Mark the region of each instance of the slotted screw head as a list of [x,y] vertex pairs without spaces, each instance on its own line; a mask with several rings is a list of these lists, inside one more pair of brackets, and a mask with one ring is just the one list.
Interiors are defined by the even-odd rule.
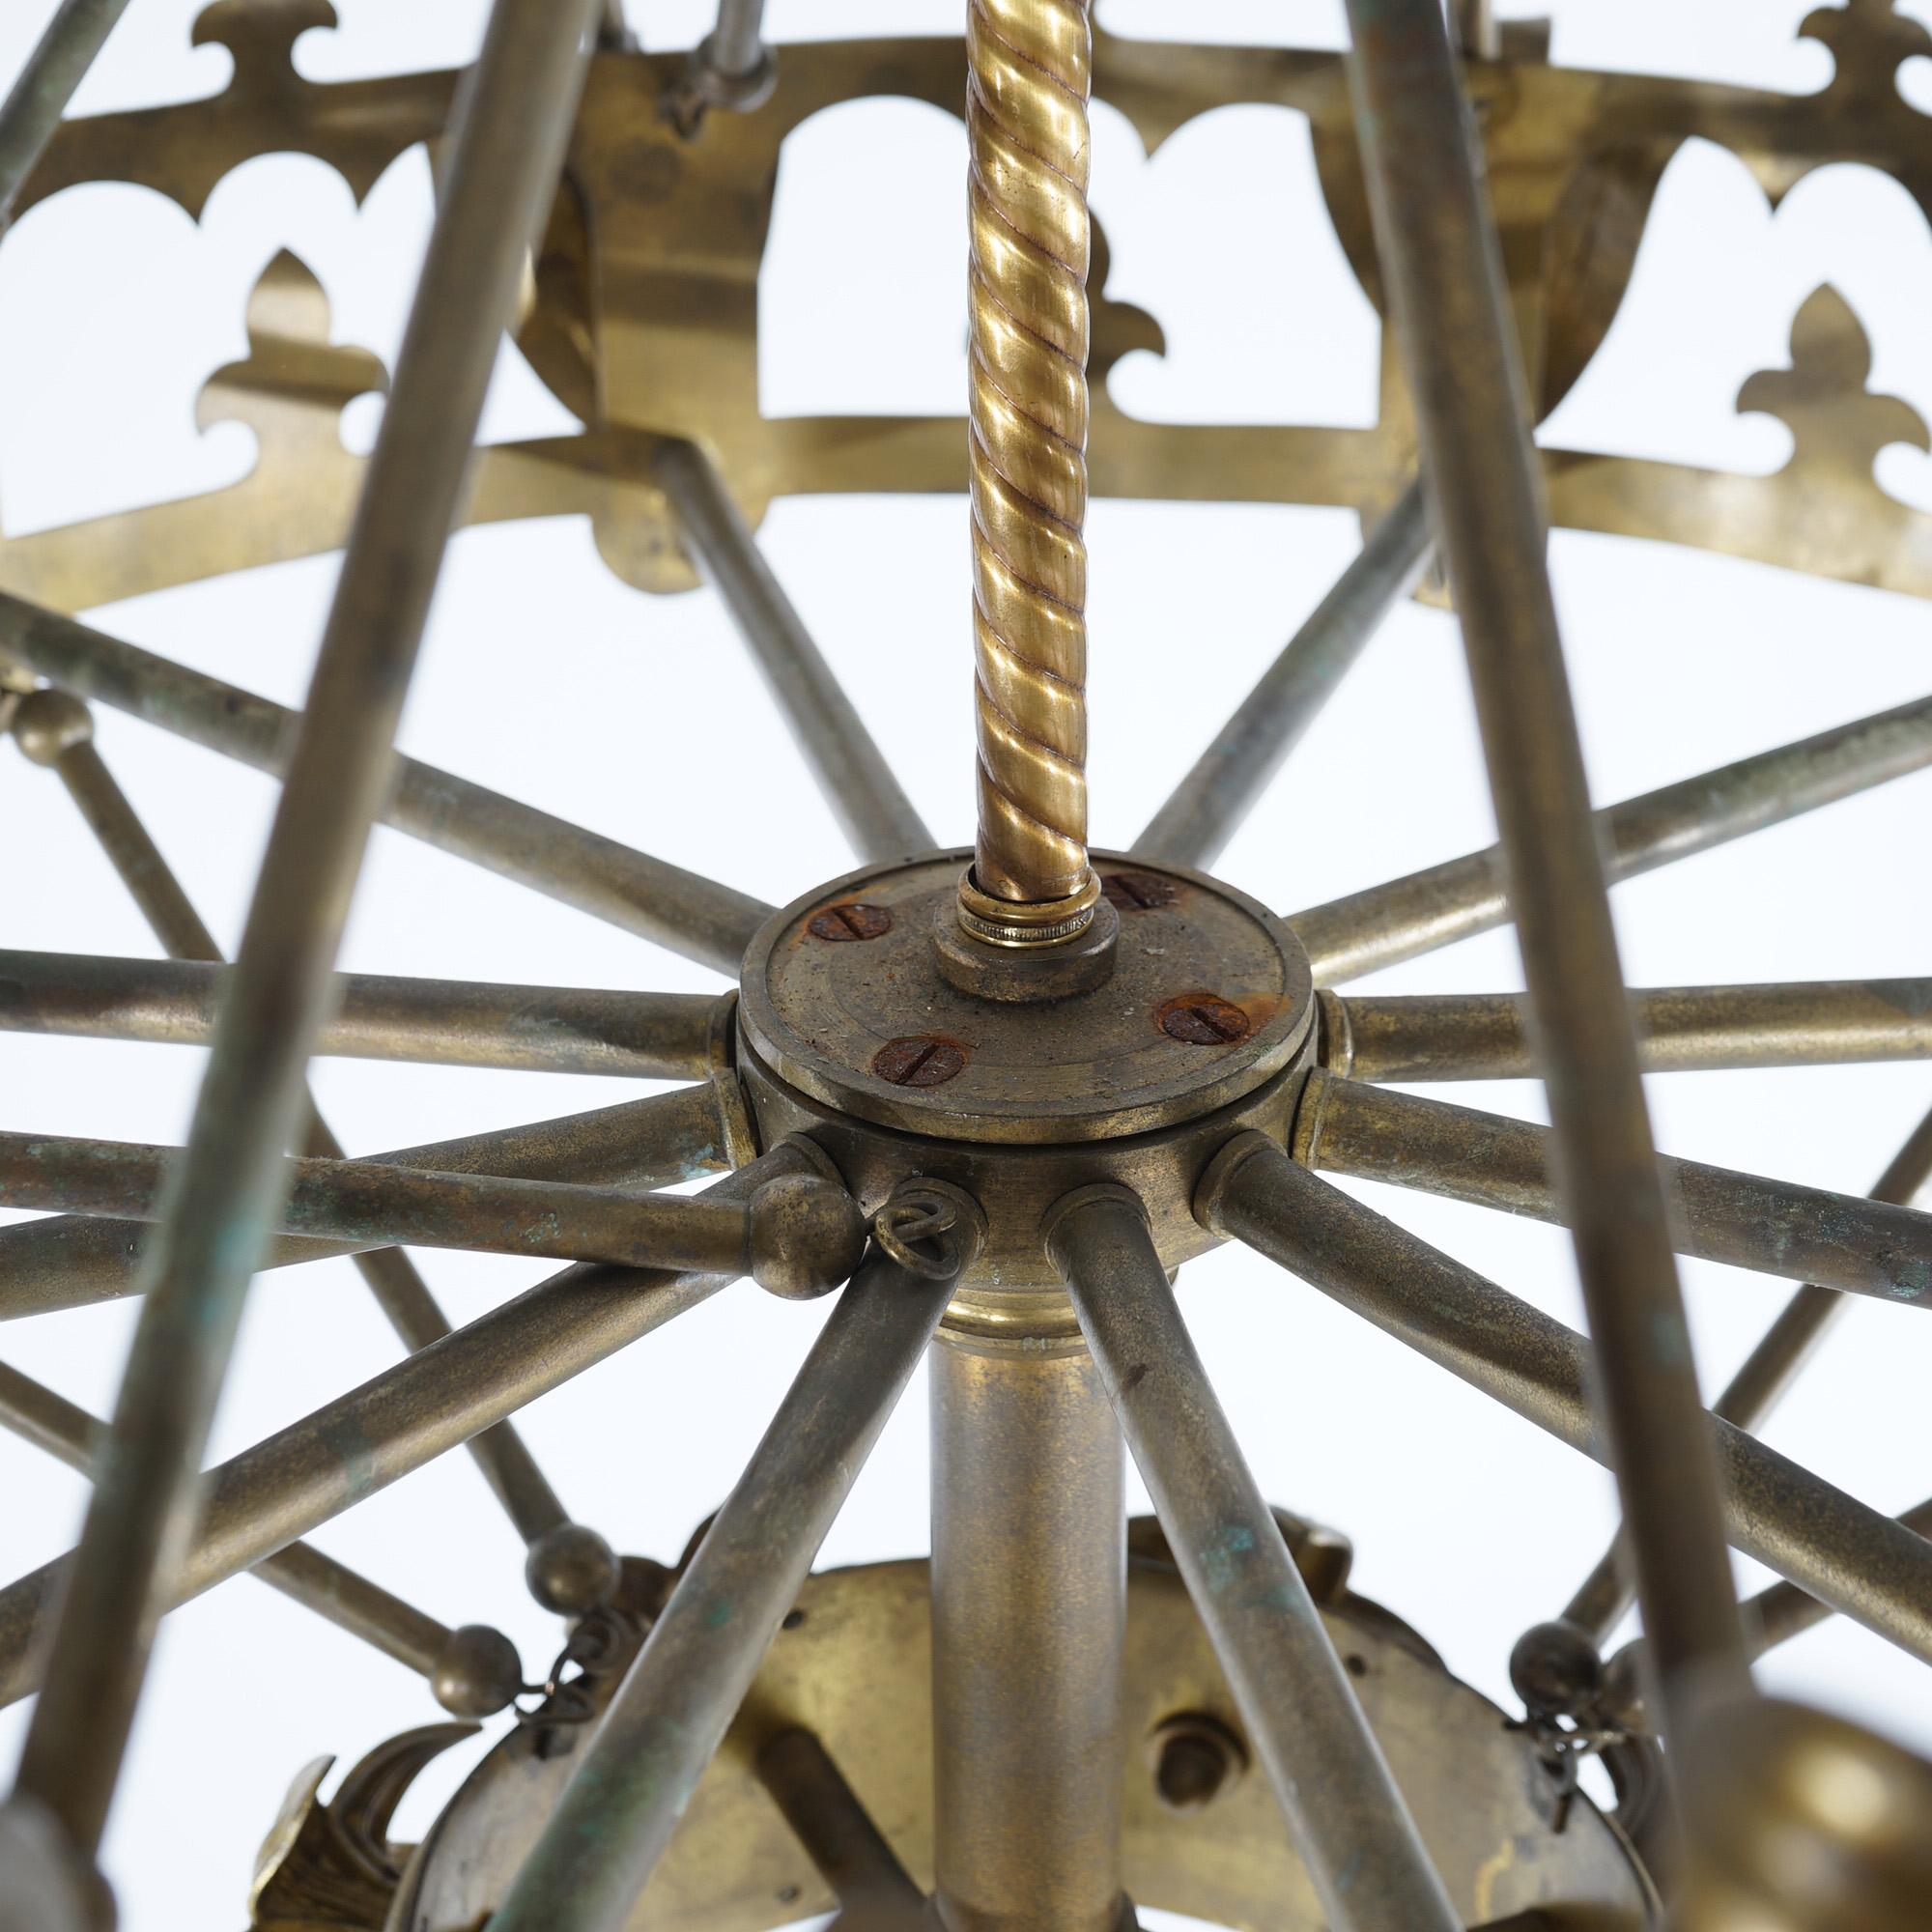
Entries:
[[966,1063],[966,1055],[956,1044],[942,1038],[926,1037],[904,1037],[890,1041],[874,1055],[870,1067],[875,1076],[896,1086],[927,1088],[946,1083],[961,1071]]
[[1179,886],[1173,881],[1154,873],[1126,871],[1109,874],[1102,880],[1102,895],[1123,913],[1174,904],[1179,896]]
[[1210,993],[1189,993],[1169,1000],[1156,1009],[1154,1018],[1161,1031],[1174,1039],[1193,1044],[1213,1045],[1229,1044],[1244,1038],[1252,1029],[1251,1019],[1240,1008]]
[[891,930],[894,923],[890,910],[884,907],[856,902],[831,906],[814,915],[808,923],[808,931],[816,938],[835,943],[871,940]]

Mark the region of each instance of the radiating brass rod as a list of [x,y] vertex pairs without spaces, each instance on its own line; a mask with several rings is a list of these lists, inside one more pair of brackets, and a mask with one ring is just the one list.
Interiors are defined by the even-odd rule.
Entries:
[[[527,1179],[554,1179],[592,1184],[662,1187],[729,1165],[718,1100],[709,1087],[694,1086],[594,1112],[374,1155],[374,1161],[441,1173],[482,1173]],[[0,1228],[0,1320],[19,1319],[140,1292],[139,1258],[151,1232],[139,1223],[64,1215]],[[259,1253],[258,1268],[284,1266],[356,1251],[354,1242],[276,1236]]]
[[[287,1198],[270,1224],[285,1233],[356,1243],[416,1246],[704,1271],[734,1271],[750,1265],[752,1232],[748,1208],[731,1204],[567,1182],[440,1172],[374,1162],[307,1157],[291,1160]],[[180,1165],[185,1150],[148,1145],[0,1131],[0,1206],[153,1221],[164,1213],[170,1170]]]
[[1048,1252],[1065,1281],[1117,1416],[1329,1926],[1336,1932],[1462,1932],[1463,1921],[1432,1861],[1272,1512],[1260,1492],[1184,1324],[1139,1202],[1118,1186],[1082,1188],[1048,1211]]
[[58,128],[67,105],[125,11],[128,0],[63,0],[24,64],[0,108],[0,228],[4,225],[20,188]]
[[[1641,1065],[1646,1072],[1777,1067],[1932,1058],[1932,979],[1725,985],[1631,990]],[[1331,1070],[1361,1081],[1409,1083],[1536,1077],[1526,1000],[1519,993],[1406,996],[1325,996],[1324,1017],[1334,1022],[1322,1058]]]
[[1404,492],[1347,568],[1134,842],[1135,856],[1174,865],[1209,869],[1399,599],[1411,590],[1432,557],[1426,491],[1419,477]]
[[860,859],[884,862],[926,851],[936,843],[779,582],[713,463],[696,444],[673,438],[659,445],[649,470],[669,500],[687,549],[727,607],[785,716],[802,753]]
[[[1593,1352],[1584,1338],[1305,1170],[1259,1133],[1232,1141],[1205,1175],[1195,1209],[1205,1226],[1251,1245],[1293,1274],[1579,1452],[1607,1463],[1608,1449],[1589,1398]],[[1717,1453],[1730,1544],[1921,1660],[1932,1663],[1932,1545],[1729,1424],[1712,1417],[1704,1423]]]
[[1596,1381],[1658,1677],[1664,1735],[1685,1759],[1704,1699],[1731,1695],[1747,1684],[1715,1466],[1680,1293],[1548,569],[1540,466],[1525,424],[1525,387],[1471,123],[1438,0],[1350,0],[1351,85],[1378,246],[1465,649],[1560,1165],[1557,1179],[1572,1230],[1597,1369]]
[[[298,1540],[254,1565],[249,1574],[410,1669],[434,1680],[457,1633],[311,1546]],[[86,1476],[90,1476],[107,1425],[6,1363],[0,1363],[0,1424]],[[490,1715],[470,1709],[461,1715]]]
[[1087,205],[1092,31],[1085,0],[967,0],[970,270],[969,444],[977,684],[979,834],[972,877],[981,893],[1004,902],[1058,903],[1078,897],[1087,887],[1086,552],[1082,535],[1087,497],[1090,216]]
[[[1744,1602],[1742,1614],[1749,1654],[1755,1659],[1826,1621],[1835,1613],[1833,1606],[1791,1582],[1779,1580]],[[1932,1499],[1926,1499],[1897,1517],[1898,1523],[1921,1537],[1932,1536]]]
[[[1796,1292],[1735,1374],[1713,1407],[1713,1413],[1746,1431],[1755,1432],[1807,1363],[1832,1324],[1852,1305],[1841,1292],[1809,1282]],[[1615,1539],[1564,1609],[1563,1618],[1588,1633],[1601,1646],[1631,1605],[1632,1593],[1619,1539]],[[1932,1180],[1932,1113],[1926,1114],[1871,1190],[1870,1200],[1908,1209]]]
[[[735,978],[749,940],[774,910],[763,902],[472,782],[403,756],[393,762],[393,786],[380,808],[381,820],[405,834]],[[0,646],[50,681],[270,774],[285,772],[298,715],[283,707],[0,591]]]
[[[1932,1307],[1932,1217],[1878,1198],[1863,1199],[1660,1155],[1655,1162],[1670,1205],[1669,1235],[1677,1250],[1690,1256],[1889,1301]],[[1312,1076],[1296,1120],[1295,1157],[1314,1169],[1375,1179],[1566,1225],[1574,1212],[1554,1185],[1558,1152],[1550,1131],[1523,1122],[1316,1072]]]
[[[93,720],[83,701],[63,691],[45,688],[21,699],[11,723],[14,736],[27,756],[55,770],[164,950],[174,956],[168,967],[133,962],[158,972],[219,971],[220,950],[95,746]],[[504,1423],[473,1439],[468,1448],[526,1544],[567,1522],[567,1514],[512,1425]],[[409,1349],[420,1348],[449,1332],[449,1324],[412,1264],[396,1249],[358,1254],[355,1263],[383,1311]],[[125,1229],[95,1234],[95,1252],[111,1254],[121,1274],[131,1279],[137,1241]],[[310,1097],[304,1144],[311,1152],[337,1158],[343,1151]],[[30,1263],[17,1255],[12,1293],[0,1293],[0,1320],[14,1295],[25,1292]],[[24,975],[0,967],[0,1000],[24,983]],[[84,1269],[61,1269],[69,1293],[84,1292]],[[31,1240],[59,1242],[61,1233],[52,1230]]]
[[845,1932],[886,1932],[893,1926],[915,1932],[925,1899],[817,1736],[796,1727],[780,1733],[761,1748],[753,1765],[758,1777],[838,1902]]
[[492,1932],[619,1932],[810,1570],[814,1556],[943,1315],[955,1277],[925,1279],[876,1251],[843,1293],[757,1448],[670,1596],[533,1847],[491,1920]]
[[[339,975],[332,995],[334,1013],[318,1037],[317,1055],[652,1079],[697,1080],[707,1074],[713,996],[410,979],[371,975]],[[204,1046],[212,1039],[217,1005],[229,975],[220,965],[193,959],[168,961],[0,950],[0,1029],[95,1038]]]
[[[1861,719],[1603,809],[1594,816],[1607,878],[1617,882],[1690,856],[1932,765],[1932,697]],[[1500,847],[1492,847],[1289,916],[1309,953],[1318,983],[1335,985],[1508,923],[1511,910]]]
[[[167,1607],[189,1600],[315,1529],[723,1290],[731,1278],[582,1264],[567,1268],[207,1472],[202,1514]],[[0,1590],[0,1705],[33,1690],[47,1623],[72,1560],[58,1558]],[[727,1200],[746,1200],[768,1178],[820,1171],[792,1142],[783,1144],[707,1191]],[[354,1458],[341,1454],[345,1441],[357,1446]]]
[[537,10],[499,0],[457,106],[448,170],[390,394],[365,480],[225,1005],[167,1214],[145,1264],[152,1289],[143,1307],[22,1757],[17,1788],[49,1810],[77,1853],[97,1850],[144,1677],[154,1625],[169,1600],[194,1526],[202,1454],[249,1278],[283,1177],[282,1151],[299,1128],[306,1055],[322,1021],[336,949],[369,834],[393,781],[393,738],[447,538],[459,509],[483,399],[537,225],[552,194],[582,79],[582,47],[595,20],[595,0]]

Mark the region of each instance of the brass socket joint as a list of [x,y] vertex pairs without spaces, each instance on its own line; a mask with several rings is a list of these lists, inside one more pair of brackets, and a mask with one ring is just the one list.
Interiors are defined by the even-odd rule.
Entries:
[[1086,848],[1085,553],[1089,225],[1087,203],[1091,25],[1083,0],[969,0],[970,459],[978,719],[979,834],[974,865],[961,885],[959,925],[978,942],[1007,948],[1057,945],[1081,937],[1100,896]]

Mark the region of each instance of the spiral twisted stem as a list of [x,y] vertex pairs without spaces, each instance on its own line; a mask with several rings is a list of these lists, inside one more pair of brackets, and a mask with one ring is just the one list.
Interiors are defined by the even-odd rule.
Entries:
[[1082,0],[969,0],[967,124],[970,149],[970,463],[975,604],[979,821],[975,877],[982,893],[1014,903],[1063,900],[1087,885],[1085,550],[1082,533],[1087,496],[1088,349],[1090,15]]

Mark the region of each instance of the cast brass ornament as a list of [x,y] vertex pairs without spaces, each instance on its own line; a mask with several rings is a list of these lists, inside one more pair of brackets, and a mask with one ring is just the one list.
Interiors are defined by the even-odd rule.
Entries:
[[[1932,764],[1932,697],[1604,807],[1588,796],[1545,554],[1549,525],[1673,543],[1932,597],[1932,519],[1885,491],[1878,458],[1932,440],[1909,403],[1873,391],[1865,330],[1829,284],[1791,318],[1789,356],[1735,398],[1790,429],[1789,460],[1761,476],[1534,441],[1607,338],[1667,165],[1694,138],[1736,155],[1774,203],[1821,166],[1877,167],[1932,214],[1932,144],[1896,80],[1932,32],[1880,0],[1810,13],[1833,77],[1812,96],[1552,66],[1546,27],[1438,0],[1349,0],[1351,53],[1126,40],[1074,0],[966,0],[962,35],[767,44],[757,0],[731,0],[690,53],[641,49],[612,0],[497,1],[469,71],[317,83],[296,71],[297,40],[336,25],[327,0],[216,0],[192,30],[234,61],[213,99],[69,120],[63,109],[128,0],[65,0],[0,112],[0,220],[54,221],[66,187],[122,181],[199,215],[218,183],[255,156],[294,151],[334,167],[358,200],[415,147],[435,164],[438,215],[396,366],[338,340],[318,278],[285,248],[248,298],[245,354],[209,375],[196,418],[252,432],[255,467],[225,489],[0,540],[0,731],[69,792],[153,929],[160,960],[0,951],[0,1029],[208,1046],[208,1070],[185,1149],[0,1130],[0,1204],[42,1213],[0,1231],[0,1320],[138,1295],[141,1314],[111,1419],[0,1365],[0,1419],[94,1483],[76,1550],[0,1588],[0,1699],[40,1695],[0,1829],[0,1922],[48,1932],[110,1923],[99,1845],[159,1616],[245,1571],[415,1672],[450,1715],[503,1727],[413,1849],[388,1834],[412,1780],[473,1722],[411,1729],[367,1753],[324,1801],[328,1757],[301,1771],[263,1849],[248,1905],[261,1932],[754,1932],[834,1909],[845,1932],[1130,1932],[1143,1906],[1258,1932],[1917,1932],[1932,1919],[1932,1767],[1837,1717],[1761,1696],[1754,1660],[1836,1613],[1932,1663],[1932,1503],[1893,1520],[1772,1450],[1753,1433],[1850,1294],[1932,1304],[1932,1116],[1862,1200],[1655,1152],[1641,1073],[1932,1058],[1932,979],[1627,989],[1607,886]],[[779,907],[395,753],[396,725],[450,530],[535,517],[586,518],[605,564],[642,591],[718,590],[852,842],[857,867]],[[1616,1473],[1625,1528],[1590,1577],[1507,1650],[1520,1716],[1480,1698],[1399,1615],[1350,1589],[1349,1539],[1264,1500],[1174,1297],[1176,1269],[1235,1239]],[[1090,210],[1089,99],[1124,115],[1149,154],[1196,116],[1239,101],[1304,115],[1334,235],[1385,327],[1374,425],[1150,423],[1109,393],[1122,358],[1165,348],[1155,316],[1116,297]],[[892,96],[962,117],[969,158],[968,351],[960,414],[767,417],[757,399],[758,286],[786,135],[830,107]],[[1087,845],[1088,495],[1350,508],[1364,548],[1129,851]],[[1213,862],[1392,605],[1447,596],[1464,639],[1500,836],[1497,845],[1285,917],[1212,875]],[[786,494],[950,493],[970,502],[978,838],[925,826],[755,545],[766,508]],[[550,1487],[514,1412],[714,1294],[742,1280],[830,1312],[742,1479],[673,1564],[619,1554]],[[705,964],[732,983],[717,997],[336,974],[343,919],[379,821]],[[443,1624],[305,1540],[368,1494],[464,1447],[526,1545],[526,1582],[560,1632],[541,1683],[494,1627]],[[402,1361],[223,1463],[203,1463],[250,1274],[347,1253],[400,1336]],[[102,702],[275,776],[283,791],[239,952],[227,963],[93,741]],[[307,700],[296,713],[76,621],[122,599],[338,549],[344,561]],[[557,1120],[348,1158],[306,1089],[314,1053],[620,1076],[665,1090]],[[1572,1226],[1588,1333],[1575,1331],[1320,1177],[1361,1176]],[[931,1557],[814,1573],[821,1544],[898,1398],[924,1366],[933,1418]],[[1743,1367],[1706,1409],[1676,1280],[1679,1252],[1798,1284]],[[1524,993],[1360,996],[1349,980],[1511,922]],[[411,1256],[442,1247],[568,1264],[471,1322],[450,1323]],[[483,394],[506,333],[580,426],[566,435],[477,446]],[[1399,1089],[1523,1076],[1545,1083],[1548,1129]],[[386,398],[373,450],[344,444],[345,408]],[[1740,1605],[1726,1545],[1780,1578]],[[1156,1517],[1126,1519],[1129,1452]],[[1633,1601],[1642,1637],[1605,1655]]]

